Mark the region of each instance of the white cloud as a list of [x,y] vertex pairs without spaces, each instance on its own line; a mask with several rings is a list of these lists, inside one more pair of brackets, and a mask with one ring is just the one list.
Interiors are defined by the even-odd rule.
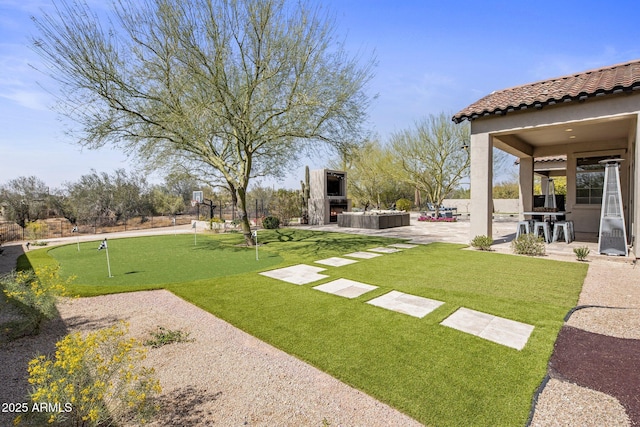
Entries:
[[34,110],[41,111],[46,111],[51,101],[48,94],[43,92],[22,90],[15,90],[4,93],[0,92],[0,98],[8,99],[23,107]]

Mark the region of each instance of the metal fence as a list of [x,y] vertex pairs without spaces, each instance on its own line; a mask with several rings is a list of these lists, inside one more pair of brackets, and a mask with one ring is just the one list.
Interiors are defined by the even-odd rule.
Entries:
[[0,243],[8,241],[24,240],[24,229],[17,224],[12,222],[5,222],[0,224]]
[[[218,218],[224,220],[232,221],[240,219],[238,210],[234,205],[221,203],[214,200],[213,203],[214,207],[212,210],[210,205],[203,203],[198,205],[191,210],[192,214],[197,214],[197,217],[202,220],[210,220],[212,212],[214,218]],[[263,200],[251,200],[247,203],[248,205],[247,214],[250,221],[254,221],[265,217],[269,215],[269,211]]]
[[[189,224],[194,217],[193,215],[178,215],[174,216],[149,216],[124,219],[117,221],[110,221],[103,218],[95,218],[77,223],[79,234],[96,234],[166,227]],[[37,221],[35,226],[20,227],[17,223],[9,222],[0,223],[0,242],[47,239],[75,236],[74,225],[65,219],[56,218]]]
[[[97,234],[157,228],[189,224],[193,219],[209,220],[212,212],[213,217],[229,221],[239,220],[239,213],[235,206],[214,201],[213,211],[207,204],[196,205],[183,214],[172,216],[143,216],[117,220],[102,217],[98,217],[83,221],[78,221],[77,225],[79,234]],[[0,243],[12,241],[47,239],[74,236],[74,224],[63,218],[53,218],[37,221],[23,228],[14,222],[0,222]],[[252,200],[249,204],[248,214],[249,220],[258,225],[262,218],[269,215],[269,211],[262,200]]]

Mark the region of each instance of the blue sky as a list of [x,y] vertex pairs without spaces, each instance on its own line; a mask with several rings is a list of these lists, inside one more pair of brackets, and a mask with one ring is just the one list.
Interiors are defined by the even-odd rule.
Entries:
[[[370,127],[384,143],[393,132],[405,129],[424,116],[444,111],[454,113],[494,90],[640,58],[640,28],[626,15],[634,15],[637,5],[631,1],[564,0],[459,2],[427,0],[325,0],[324,4],[335,13],[339,33],[344,35],[348,50],[354,54],[374,52],[378,63],[370,89],[371,95],[379,95],[370,108]],[[36,31],[29,17],[49,7],[51,2],[43,0],[0,0],[0,185],[17,176],[36,175],[54,188],[66,181],[74,181],[92,169],[109,172],[121,167],[131,170],[133,163],[117,151],[106,149],[95,151],[83,150],[63,133],[64,128],[50,108],[52,100],[45,89],[50,83],[31,66],[39,64],[39,59],[29,47],[29,37]],[[296,188],[303,174],[303,164],[286,179],[273,185]],[[311,168],[323,167],[325,159],[308,159]]]

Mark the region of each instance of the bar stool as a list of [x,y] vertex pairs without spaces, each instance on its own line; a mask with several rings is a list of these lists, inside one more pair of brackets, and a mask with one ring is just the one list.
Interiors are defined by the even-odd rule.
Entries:
[[552,241],[557,241],[560,236],[560,232],[562,232],[564,239],[566,243],[570,243],[572,241],[571,234],[571,228],[570,224],[566,221],[557,221],[554,225],[553,232],[553,236]]
[[551,232],[550,227],[548,222],[544,221],[536,221],[534,224],[534,232],[536,236],[538,236],[541,230],[543,232],[546,244],[551,242]]
[[519,221],[518,223],[516,235],[516,240],[520,235],[521,234],[529,234],[531,231],[531,226],[530,221],[526,220],[524,221]]

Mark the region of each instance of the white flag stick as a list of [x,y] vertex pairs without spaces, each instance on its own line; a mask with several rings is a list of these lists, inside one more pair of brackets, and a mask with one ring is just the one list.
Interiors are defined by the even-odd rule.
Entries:
[[80,251],[79,240],[79,231],[77,225],[73,227],[72,232],[72,233],[76,233],[77,239],[77,250]]
[[100,245],[98,249],[98,251],[105,249],[106,253],[107,262],[109,278],[114,277],[111,275],[110,262],[108,248],[107,239],[105,238]]
[[252,234],[255,239],[256,257],[256,261],[260,260],[259,259],[258,248],[258,234],[257,230],[254,230],[252,233]]
[[111,273],[110,265],[109,254],[108,247],[106,247],[105,246],[108,269],[109,278],[111,278],[113,277]]

